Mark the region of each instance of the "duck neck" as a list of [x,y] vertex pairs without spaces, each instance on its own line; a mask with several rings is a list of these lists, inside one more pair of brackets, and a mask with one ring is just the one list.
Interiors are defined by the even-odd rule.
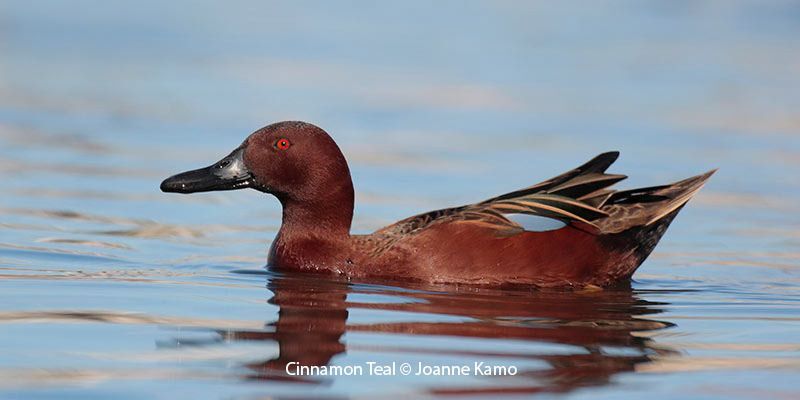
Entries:
[[329,187],[322,191],[297,198],[289,196],[278,196],[283,208],[282,223],[279,234],[282,239],[289,240],[293,238],[313,236],[335,239],[349,237],[353,214],[354,202],[354,191],[352,182],[349,178],[333,187]]

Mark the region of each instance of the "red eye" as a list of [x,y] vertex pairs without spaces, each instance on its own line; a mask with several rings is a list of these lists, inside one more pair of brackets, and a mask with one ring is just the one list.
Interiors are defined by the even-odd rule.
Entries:
[[275,145],[274,145],[276,149],[282,150],[286,150],[290,147],[290,143],[287,139],[283,138],[276,140]]

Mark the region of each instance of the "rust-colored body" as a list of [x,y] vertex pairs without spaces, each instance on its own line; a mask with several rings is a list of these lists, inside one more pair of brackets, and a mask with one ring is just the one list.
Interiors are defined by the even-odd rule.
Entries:
[[[354,278],[383,278],[422,281],[436,283],[455,283],[493,286],[514,285],[531,285],[539,287],[556,287],[609,286],[629,278],[649,253],[638,246],[634,240],[643,233],[641,229],[605,236],[592,234],[570,226],[548,232],[525,232],[509,237],[498,237],[489,228],[463,223],[453,222],[435,225],[416,234],[397,240],[388,248],[378,251],[375,244],[383,240],[379,234],[338,237],[322,237],[310,236],[300,239],[276,237],[270,250],[268,264],[274,268],[312,272],[323,272],[344,275]],[[656,242],[661,234],[653,232],[651,237]]]

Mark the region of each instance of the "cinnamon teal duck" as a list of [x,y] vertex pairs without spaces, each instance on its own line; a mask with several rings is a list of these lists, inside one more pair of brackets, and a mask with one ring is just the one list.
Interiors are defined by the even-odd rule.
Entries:
[[322,129],[309,123],[289,121],[272,124],[256,131],[229,155],[211,166],[174,175],[161,183],[163,192],[189,193],[250,188],[274,195],[282,205],[282,224],[269,252],[268,265],[275,269],[336,274],[354,278],[380,278],[497,286],[526,285],[541,287],[604,287],[627,281],[651,252],[679,211],[705,183],[715,170],[670,184],[620,191],[609,188],[627,176],[605,172],[618,157],[618,152],[603,153],[574,169],[535,185],[472,204],[432,211],[407,218],[369,234],[350,234],[354,203],[354,190],[347,162],[334,140]]

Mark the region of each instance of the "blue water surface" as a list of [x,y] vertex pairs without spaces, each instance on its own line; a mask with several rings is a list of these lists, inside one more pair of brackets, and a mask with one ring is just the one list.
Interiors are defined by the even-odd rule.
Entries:
[[[42,2],[0,1],[0,248],[0,397],[42,399],[176,399],[500,397],[642,398],[796,398],[800,355],[800,96],[800,4],[791,1],[675,2],[422,2],[100,1]],[[274,198],[251,190],[185,196],[161,194],[157,186],[167,175],[216,162],[259,126],[286,119],[306,120],[324,128],[336,139],[350,163],[357,194],[354,231],[367,232],[418,212],[474,202],[547,179],[606,150],[623,152],[611,171],[630,175],[623,188],[666,183],[719,167],[719,172],[678,217],[655,251],[636,274],[632,289],[570,293],[345,281],[323,277],[278,274],[265,269],[266,251],[280,224],[280,206]],[[383,364],[470,365],[477,363],[515,367],[511,376],[286,376],[288,362],[328,366]]]

